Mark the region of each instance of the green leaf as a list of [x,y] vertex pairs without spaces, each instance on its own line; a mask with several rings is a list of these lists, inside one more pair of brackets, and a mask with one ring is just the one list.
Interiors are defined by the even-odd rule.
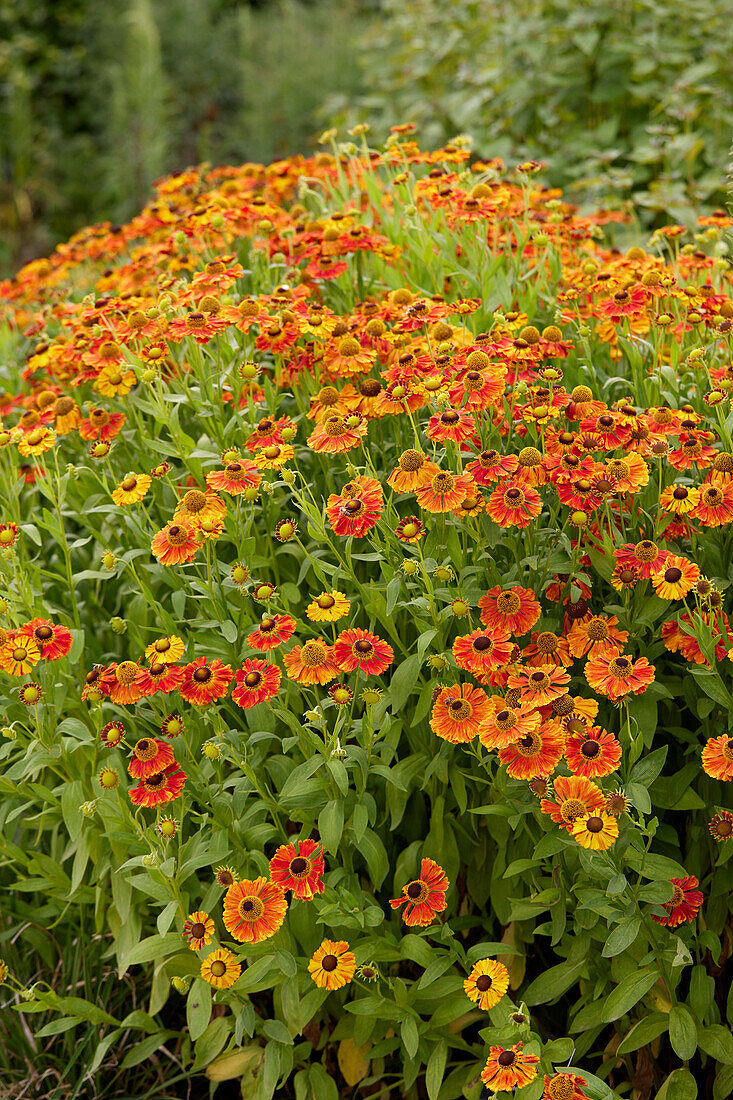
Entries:
[[390,707],[392,714],[397,714],[402,708],[411,694],[418,687],[418,677],[422,663],[420,658],[417,654],[413,654],[401,663],[391,678],[389,691],[390,701]]
[[626,1013],[649,991],[659,978],[658,971],[645,970],[640,972],[634,971],[620,983],[616,987],[607,997],[603,1006],[602,1019],[606,1022],[612,1022]]
[[524,995],[524,1000],[528,1006],[546,1003],[555,1000],[569,989],[579,978],[586,965],[586,961],[584,959],[569,965],[565,963],[554,966],[537,977],[529,986]]
[[701,1049],[717,1061],[729,1065],[733,1064],[733,1036],[730,1030],[722,1025],[711,1025],[699,1029],[697,1039]]
[[202,1035],[208,1026],[211,1014],[212,987],[203,978],[195,978],[192,984],[187,997],[187,1021],[191,1038],[194,1042]]
[[668,1076],[656,1095],[655,1100],[695,1100],[698,1096],[698,1090],[694,1077],[687,1069],[681,1068],[675,1070]]
[[329,801],[319,815],[318,820],[318,828],[322,842],[329,853],[335,856],[337,853],[343,829],[344,819],[344,812],[343,803],[339,801]]
[[417,1053],[419,1042],[419,1034],[417,1024],[414,1018],[410,1016],[403,1021],[400,1029],[401,1039],[407,1055],[411,1061]]
[[665,1013],[654,1013],[645,1017],[634,1025],[621,1041],[617,1051],[619,1055],[634,1051],[650,1043],[667,1031],[669,1018]]
[[641,918],[637,916],[632,916],[621,921],[610,933],[603,948],[602,955],[607,958],[615,956],[626,950],[636,940],[641,924]]
[[672,1048],[679,1058],[686,1061],[692,1057],[697,1047],[697,1027],[693,1015],[685,1005],[677,1004],[672,1007],[669,1016],[669,1029],[670,1041]]
[[447,1058],[447,1044],[445,1040],[440,1040],[434,1047],[427,1064],[425,1079],[425,1085],[429,1100],[437,1100],[443,1080]]

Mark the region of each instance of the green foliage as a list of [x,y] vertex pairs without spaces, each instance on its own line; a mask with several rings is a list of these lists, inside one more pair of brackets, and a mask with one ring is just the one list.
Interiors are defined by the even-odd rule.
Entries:
[[500,0],[382,0],[380,11],[364,39],[362,63],[367,91],[358,103],[332,97],[328,108],[338,121],[370,120],[380,137],[394,121],[416,121],[421,141],[438,144],[464,131],[473,134],[475,152],[486,157],[502,156],[511,162],[540,158],[548,163],[550,183],[570,188],[570,193],[597,205],[616,202],[619,194],[632,192],[643,218],[690,222],[704,202],[721,203],[722,181],[733,128],[733,78],[729,59],[733,50],[733,24],[728,0],[705,0],[687,5],[667,0]]

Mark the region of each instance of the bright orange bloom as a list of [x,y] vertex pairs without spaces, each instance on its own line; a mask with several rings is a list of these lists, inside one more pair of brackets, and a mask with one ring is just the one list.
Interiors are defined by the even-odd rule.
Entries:
[[300,646],[295,646],[289,653],[284,655],[284,662],[286,671],[289,677],[299,683],[307,685],[318,684],[324,685],[339,676],[341,670],[334,660],[333,655],[333,648],[319,640],[313,639]]
[[185,773],[174,762],[162,772],[150,775],[143,779],[139,785],[129,791],[130,800],[135,804],[151,808],[176,799],[182,792],[186,779]]
[[596,778],[608,775],[617,769],[621,759],[622,752],[620,743],[612,734],[598,726],[591,726],[577,719],[572,718],[565,722],[567,737],[565,749],[565,759],[570,770],[576,775],[588,778]]
[[253,461],[246,459],[239,459],[228,463],[222,470],[210,471],[206,477],[207,484],[213,489],[226,492],[232,495],[238,495],[243,493],[249,488],[256,488],[261,484],[262,476],[257,466]]
[[570,681],[571,676],[560,667],[553,665],[544,665],[540,666],[519,666],[508,678],[508,688],[518,689],[523,703],[533,706],[545,705],[565,694],[565,687]]
[[628,639],[628,632],[618,629],[618,619],[614,616],[605,616],[597,615],[590,618],[574,622],[568,632],[567,638],[571,653],[577,658],[603,651],[610,647],[621,648]]
[[349,673],[359,669],[367,675],[382,674],[394,660],[394,653],[392,647],[378,636],[358,628],[342,631],[337,638],[333,647],[333,659],[342,671]]
[[503,964],[495,960],[489,959],[483,959],[475,964],[463,985],[467,997],[476,1003],[482,1010],[487,1011],[496,1005],[506,992],[509,986],[509,972]]
[[223,903],[223,921],[227,930],[236,941],[257,944],[273,936],[282,926],[287,908],[287,903],[283,889],[261,876],[254,880],[242,880],[231,885],[226,892]]
[[245,710],[277,696],[281,681],[281,672],[278,667],[263,659],[257,658],[251,658],[244,661],[242,668],[235,673],[236,686],[232,693],[232,700]]
[[42,660],[58,661],[70,652],[73,642],[72,634],[67,628],[42,618],[36,618],[20,628],[16,635],[18,639],[22,636],[32,636],[39,649]]
[[184,668],[184,678],[179,689],[181,696],[189,702],[199,706],[206,706],[226,695],[233,676],[232,668],[215,659],[208,663],[206,657],[199,657]]
[[617,700],[630,693],[639,694],[644,692],[655,677],[654,667],[643,656],[634,660],[624,655],[617,649],[610,649],[592,655],[585,666],[585,676],[590,686],[613,701]]
[[[307,441],[308,445],[317,452],[331,454],[342,453],[352,449],[361,443],[367,431],[367,421],[354,416],[345,418],[338,415],[332,415],[318,422]],[[350,423],[353,418],[357,423],[352,427]]]
[[170,765],[174,763],[174,755],[172,747],[166,742],[153,738],[143,738],[137,741],[132,751],[132,757],[128,765],[128,772],[133,778],[143,779],[149,776],[163,771]]
[[659,597],[663,599],[683,599],[694,586],[700,578],[700,569],[696,564],[683,557],[669,554],[660,570],[652,574],[652,582]]
[[696,889],[699,884],[698,879],[694,876],[686,876],[682,878],[674,878],[670,880],[674,888],[673,895],[669,902],[662,903],[667,914],[664,918],[652,914],[652,919],[661,926],[674,927],[694,919],[704,900],[703,893]]
[[539,515],[542,509],[542,503],[539,493],[528,484],[521,484],[515,480],[507,484],[498,486],[490,496],[487,503],[487,512],[493,521],[503,528],[514,527],[521,529],[527,527],[531,521]]
[[481,622],[493,631],[506,631],[517,637],[527,633],[540,617],[541,609],[532,591],[518,586],[503,591],[499,586],[495,586],[479,599],[479,607],[481,611]]
[[556,778],[553,783],[554,799],[546,798],[541,801],[541,811],[549,816],[569,833],[577,819],[605,808],[605,797],[602,791],[588,779],[578,776]]
[[726,734],[713,738],[709,738],[702,751],[702,768],[709,776],[725,782],[733,780],[733,739]]
[[460,504],[471,490],[473,484],[469,474],[459,474],[455,475],[445,471],[438,470],[428,483],[416,489],[417,502],[420,507],[432,513],[440,513],[452,511]]
[[564,746],[564,736],[561,728],[556,722],[544,724],[521,738],[515,743],[499,750],[499,759],[501,764],[506,767],[508,775],[516,779],[529,779],[549,776],[554,772],[562,757]]
[[481,1074],[481,1079],[488,1089],[493,1092],[511,1091],[515,1088],[520,1089],[531,1083],[537,1075],[538,1056],[525,1054],[521,1051],[524,1044],[520,1042],[507,1049],[491,1046],[489,1057]]
[[276,648],[290,639],[296,628],[296,621],[289,616],[278,614],[263,617],[258,627],[247,636],[247,644],[253,648],[265,652]]
[[154,556],[165,566],[177,565],[191,561],[199,548],[199,544],[196,540],[193,527],[186,523],[180,522],[169,524],[154,536],[151,543],[151,550]]
[[585,1078],[569,1072],[560,1072],[551,1077],[544,1075],[544,1089],[541,1100],[589,1100],[587,1093],[583,1092],[583,1086],[587,1084]]
[[356,969],[356,960],[354,954],[350,951],[348,942],[324,939],[308,963],[308,970],[317,986],[324,989],[333,990],[341,988],[351,981]]
[[488,698],[483,690],[466,683],[442,688],[434,704],[430,722],[431,727],[438,736],[454,744],[470,742],[478,733],[480,727],[487,718],[489,713]]
[[437,465],[429,460],[422,452],[414,449],[408,449],[399,456],[398,465],[390,474],[387,479],[388,484],[399,493],[410,493],[428,484],[439,471]]
[[442,868],[430,858],[423,858],[421,862],[420,874],[419,878],[408,883],[402,889],[402,897],[390,900],[390,906],[394,910],[406,905],[402,915],[404,922],[409,926],[417,926],[426,927],[432,923],[435,915],[445,910],[447,904],[445,896],[450,884]]
[[474,674],[485,674],[503,667],[510,661],[515,647],[507,633],[477,629],[469,634],[457,637],[453,645],[453,653],[457,666]]
[[323,852],[319,844],[311,839],[304,839],[296,842],[280,846],[269,862],[270,879],[284,891],[291,890],[294,899],[305,901],[312,900],[314,896],[323,893],[325,888],[322,878],[324,871],[324,861]]
[[501,749],[513,744],[537,730],[540,722],[540,713],[536,711],[525,711],[509,707],[501,698],[492,697],[489,701],[492,705],[487,717],[480,727],[478,733],[479,740],[488,750]]

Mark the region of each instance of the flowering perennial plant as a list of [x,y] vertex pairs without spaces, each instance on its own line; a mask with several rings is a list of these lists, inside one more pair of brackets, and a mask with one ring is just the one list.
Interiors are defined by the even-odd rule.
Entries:
[[122,1020],[3,964],[0,978],[23,994],[18,1007],[99,1028],[98,1064],[123,1033],[139,1028],[138,1061],[164,1048],[191,1074],[241,1078],[242,1096],[458,1098],[514,1091],[527,1100],[640,1096],[725,1098],[733,1089],[730,983],[733,741],[729,604],[733,510],[733,276],[719,246],[732,220],[723,211],[657,232],[648,248],[611,246],[620,214],[584,215],[538,181],[540,165],[471,160],[466,140],[427,153],[399,126],[383,150],[356,143],[269,165],[191,169],[160,182],[148,206],[126,226],[95,225],[0,286],[6,390],[0,397],[0,661],[6,720],[0,751],[3,871],[48,927],[82,913],[122,975],[132,967],[144,1006]]

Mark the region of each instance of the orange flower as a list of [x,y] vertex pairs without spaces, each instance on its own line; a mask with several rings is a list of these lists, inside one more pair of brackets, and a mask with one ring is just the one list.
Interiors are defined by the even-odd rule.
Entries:
[[435,916],[446,909],[447,904],[445,896],[450,884],[442,868],[430,858],[423,858],[421,862],[420,877],[406,884],[402,890],[402,897],[390,900],[390,906],[394,911],[404,905],[405,909],[402,914],[404,922],[409,926],[417,926],[426,927],[431,924]]
[[233,675],[231,667],[214,658],[209,665],[205,657],[200,657],[195,660],[184,669],[184,678],[180,686],[180,694],[186,700],[199,706],[206,706],[226,695]]
[[333,659],[341,670],[348,673],[360,669],[367,675],[382,674],[394,660],[394,653],[392,647],[378,636],[358,628],[341,632],[335,642],[333,648]]
[[618,620],[615,616],[602,616],[596,615],[589,619],[575,621],[568,632],[567,638],[571,653],[577,658],[603,651],[608,648],[621,648],[628,639],[628,632],[617,628]]
[[538,492],[528,484],[521,484],[515,480],[505,485],[499,485],[490,496],[487,503],[487,511],[491,519],[501,527],[516,527],[520,529],[527,527],[531,521],[540,514],[542,506],[541,498]]
[[34,638],[30,635],[16,637],[10,635],[0,649],[0,668],[14,676],[23,676],[30,672],[35,665],[42,659],[39,647]]
[[499,759],[501,764],[506,767],[508,775],[517,779],[530,779],[552,775],[562,757],[564,746],[564,737],[560,727],[555,723],[546,723],[523,737],[517,742],[499,750]]
[[554,665],[542,665],[540,666],[521,666],[509,675],[508,684],[509,689],[518,689],[522,702],[534,706],[545,705],[565,694],[565,687],[570,681],[570,675],[561,668]]
[[129,791],[129,796],[133,804],[151,808],[176,799],[181,793],[185,784],[186,774],[174,763],[161,772],[150,775],[143,779],[139,785]]
[[537,1075],[538,1056],[525,1054],[521,1051],[524,1045],[520,1042],[508,1049],[491,1046],[489,1056],[480,1078],[491,1092],[510,1092],[515,1088],[520,1089],[531,1083]]
[[430,721],[431,728],[440,737],[454,744],[470,742],[478,733],[480,727],[489,715],[488,698],[483,690],[466,683],[442,688],[439,693],[434,705]]
[[663,599],[683,599],[694,586],[700,578],[700,570],[696,564],[683,557],[669,554],[666,559],[662,568],[652,574],[652,582],[659,597]]
[[585,677],[591,687],[613,701],[617,700],[630,693],[639,694],[644,692],[655,677],[654,667],[643,657],[634,660],[624,655],[617,648],[610,649],[594,654],[587,662],[585,668]]
[[323,893],[325,888],[322,878],[324,871],[324,861],[323,852],[318,843],[311,839],[304,839],[292,844],[281,845],[270,860],[269,867],[271,881],[277,885],[284,891],[291,890],[294,899],[305,901],[311,900],[318,894]]
[[253,658],[244,661],[242,668],[235,673],[236,686],[232,693],[232,700],[244,709],[256,706],[260,703],[275,697],[278,693],[281,681],[281,673],[279,668],[263,659]]
[[261,876],[254,880],[244,880],[233,883],[226,892],[223,903],[223,922],[228,931],[236,941],[257,944],[273,936],[282,926],[287,908],[287,903],[283,889]]
[[[359,445],[366,434],[367,426],[366,420],[360,420],[357,416],[343,417],[339,415],[332,415],[320,421],[316,426],[306,442],[315,452],[332,454],[345,452]],[[352,427],[351,422],[353,418],[357,421]]]
[[507,633],[477,629],[469,634],[457,637],[453,645],[453,652],[456,663],[459,667],[475,674],[486,674],[508,664],[515,648]]
[[399,456],[398,465],[390,474],[387,479],[388,484],[399,493],[410,493],[428,484],[438,471],[437,465],[429,460],[422,452],[414,449],[408,449]]
[[151,543],[151,550],[154,556],[165,566],[177,565],[191,561],[199,548],[199,544],[196,540],[193,527],[185,522],[170,523],[154,536]]
[[128,766],[128,772],[133,778],[143,779],[153,774],[161,772],[175,761],[172,747],[166,742],[153,738],[143,738],[138,740],[133,748],[133,754]]
[[324,989],[333,990],[341,988],[351,981],[356,969],[356,960],[354,954],[350,951],[348,941],[331,941],[325,938],[308,963],[308,970],[317,986]]
[[694,920],[695,916],[702,905],[704,898],[702,893],[695,888],[700,884],[695,876],[686,876],[682,878],[674,878],[670,880],[674,888],[672,897],[669,902],[662,903],[667,915],[663,918],[652,914],[652,919],[661,926],[676,927],[680,924]]
[[284,655],[285,668],[289,677],[299,683],[306,685],[318,684],[325,685],[340,675],[340,669],[333,659],[333,648],[319,640],[312,639],[301,646],[295,646],[289,653]]
[[576,775],[588,778],[596,778],[608,775],[617,769],[621,759],[622,752],[620,743],[612,734],[598,726],[591,726],[576,718],[571,718],[564,723],[567,735],[565,750],[565,759],[570,770]]
[[490,750],[504,748],[537,731],[540,721],[540,715],[538,711],[527,712],[509,707],[503,699],[494,697],[489,700],[491,708],[487,717],[478,730],[478,736],[481,743]]
[[416,489],[417,502],[420,507],[432,513],[439,513],[452,511],[461,503],[472,488],[472,481],[469,475],[465,474],[454,475],[446,471],[438,470],[429,482]]
[[702,763],[703,769],[709,776],[725,782],[733,780],[733,739],[726,734],[708,740],[702,751]]
[[591,813],[605,808],[605,797],[600,789],[588,779],[580,776],[557,777],[553,783],[554,799],[547,798],[541,801],[541,812],[550,815],[551,819],[570,833],[576,820]]
[[540,617],[541,609],[532,591],[518,586],[503,591],[499,586],[495,586],[479,599],[479,603],[481,622],[491,630],[498,631],[506,631],[518,637],[528,632]]

